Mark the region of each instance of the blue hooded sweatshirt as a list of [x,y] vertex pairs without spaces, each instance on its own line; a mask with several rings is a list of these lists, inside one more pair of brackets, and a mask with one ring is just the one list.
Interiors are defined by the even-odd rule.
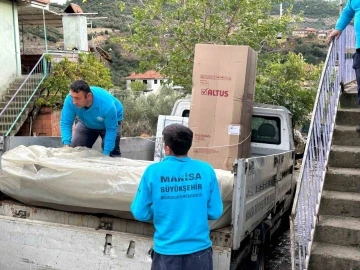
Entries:
[[216,220],[221,216],[223,209],[223,205],[215,172],[209,164],[202,161],[192,159],[188,157],[181,157],[167,156],[160,162],[150,165],[145,171],[139,185],[138,191],[131,206],[131,211],[136,219],[142,221],[148,221],[152,220],[155,228],[154,241],[154,251],[163,255],[179,255],[190,254],[208,248],[212,245],[210,238],[210,232],[208,220]]
[[104,146],[103,153],[110,156],[110,152],[114,149],[118,126],[118,122],[123,120],[123,106],[121,102],[103,88],[91,86],[90,88],[93,95],[93,103],[90,108],[78,108],[74,105],[70,94],[69,93],[65,99],[61,115],[60,126],[62,139],[62,143],[70,146],[72,138],[72,128],[76,115],[90,129],[106,130],[104,141]]
[[348,0],[348,1],[339,18],[336,24],[335,29],[341,31],[343,31],[346,27],[351,21],[354,17],[354,27],[356,35],[356,49],[360,47],[360,0]]

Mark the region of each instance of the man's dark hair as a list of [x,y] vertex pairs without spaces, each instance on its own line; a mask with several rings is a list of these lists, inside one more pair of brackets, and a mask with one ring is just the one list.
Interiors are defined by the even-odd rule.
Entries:
[[83,91],[86,95],[91,92],[90,88],[87,82],[83,80],[75,80],[70,86],[70,88],[73,92],[78,93],[81,91]]
[[191,147],[193,138],[193,132],[189,128],[184,126],[180,124],[172,124],[167,126],[166,126],[164,130],[163,131],[163,136],[165,145],[169,147],[173,152],[175,155],[179,156],[186,155]]

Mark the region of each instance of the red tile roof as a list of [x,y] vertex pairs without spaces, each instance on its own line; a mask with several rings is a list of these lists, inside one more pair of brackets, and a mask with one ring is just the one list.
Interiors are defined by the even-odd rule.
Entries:
[[68,7],[65,9],[65,13],[83,13],[83,11],[79,5],[72,3],[70,3]]
[[313,28],[306,28],[305,30],[309,32],[317,32],[317,30]]
[[49,4],[50,2],[50,0],[32,0],[35,2],[39,2],[43,4]]
[[164,79],[165,77],[159,73],[153,70],[149,70],[144,73],[140,73],[136,74],[133,72],[127,77],[124,79]]
[[47,5],[48,4],[50,3],[50,0],[20,0],[23,2],[36,2]]

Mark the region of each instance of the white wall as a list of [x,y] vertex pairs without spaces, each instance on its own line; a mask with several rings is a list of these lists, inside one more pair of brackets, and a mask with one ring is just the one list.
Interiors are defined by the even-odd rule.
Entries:
[[78,15],[70,15],[66,16],[63,16],[62,20],[63,24],[64,46],[64,50],[72,50],[75,46],[79,50],[84,51],[88,51],[88,47],[87,24],[87,20],[86,16]]
[[[12,8],[12,2],[8,1],[0,0],[0,63],[0,93],[4,91],[16,76],[16,75],[20,75],[21,71],[20,54],[20,46],[17,7],[16,3],[14,3],[14,14]],[[14,24],[13,13],[15,17],[15,27]],[[15,47],[18,49],[16,54]]]
[[[157,79],[157,84],[155,84],[155,80],[153,79],[147,79],[147,88],[146,88],[148,91],[151,90],[155,93],[158,92],[161,87],[167,80],[168,79],[162,79]],[[131,80],[126,80],[126,87],[129,91],[130,88]],[[139,81],[143,81],[143,79],[138,79]],[[160,80],[163,82],[161,83],[160,84]]]

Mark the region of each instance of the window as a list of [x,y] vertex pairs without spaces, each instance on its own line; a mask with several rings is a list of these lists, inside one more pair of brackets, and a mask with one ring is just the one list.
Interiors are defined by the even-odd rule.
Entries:
[[131,80],[131,82],[135,82],[135,80]]
[[155,78],[154,83],[155,84],[159,83],[158,82]]
[[147,80],[143,80],[143,84],[147,84]]
[[259,116],[253,115],[252,120],[252,127],[251,142],[263,143],[270,144],[277,144],[277,145],[281,143],[281,137],[280,118],[278,117]]
[[191,110],[184,110],[182,114],[182,117],[189,117],[190,111]]

